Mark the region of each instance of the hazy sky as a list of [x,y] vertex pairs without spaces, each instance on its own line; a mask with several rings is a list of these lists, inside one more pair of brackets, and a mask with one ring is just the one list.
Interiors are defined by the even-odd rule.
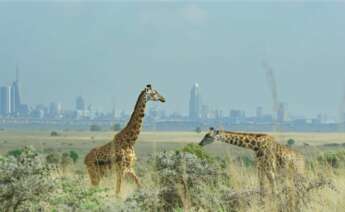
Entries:
[[79,95],[84,96],[87,102],[102,110],[110,110],[113,101],[118,110],[131,111],[138,94],[145,84],[150,83],[166,96],[167,103],[158,107],[171,111],[187,113],[190,88],[194,82],[199,82],[204,101],[213,108],[223,109],[227,115],[230,108],[241,109],[254,113],[256,106],[263,106],[266,112],[272,109],[271,93],[267,84],[264,70],[261,65],[262,60],[268,61],[274,69],[277,81],[279,99],[287,103],[290,112],[296,114],[314,115],[320,112],[336,115],[344,92],[345,76],[345,3],[177,3],[88,3],[78,1],[59,3],[0,3],[0,85],[9,84],[15,77],[15,68],[17,63],[21,71],[22,100],[31,105],[42,103],[47,104],[52,101],[62,102],[65,108],[73,108],[75,97]]

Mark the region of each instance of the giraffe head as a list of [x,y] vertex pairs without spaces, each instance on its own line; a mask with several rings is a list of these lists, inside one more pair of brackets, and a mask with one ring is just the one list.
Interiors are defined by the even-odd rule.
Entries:
[[220,140],[220,135],[219,137],[220,132],[219,130],[215,130],[212,126],[209,130],[209,131],[204,137],[199,144],[200,146],[204,146],[212,143],[218,140]]
[[165,102],[165,98],[160,94],[159,93],[158,91],[153,89],[151,85],[150,84],[145,87],[146,99],[146,101],[156,101]]

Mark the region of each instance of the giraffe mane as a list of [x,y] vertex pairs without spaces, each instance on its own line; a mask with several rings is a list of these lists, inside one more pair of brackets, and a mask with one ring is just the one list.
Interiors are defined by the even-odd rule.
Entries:
[[269,136],[268,134],[258,133],[252,133],[242,132],[226,131],[222,130],[219,132],[222,132],[232,134],[241,135],[245,135],[259,137]]

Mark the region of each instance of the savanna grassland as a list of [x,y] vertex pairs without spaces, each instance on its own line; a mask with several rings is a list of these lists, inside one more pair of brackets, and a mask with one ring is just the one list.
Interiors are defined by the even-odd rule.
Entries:
[[[83,160],[84,156],[91,148],[104,144],[112,139],[114,132],[108,131],[95,132],[83,131],[57,131],[57,135],[52,135],[50,131],[17,131],[5,130],[0,132],[0,151],[3,174],[0,179],[0,185],[10,193],[0,192],[0,200],[8,207],[2,211],[135,211],[287,211],[283,195],[280,199],[261,201],[257,194],[258,182],[255,166],[254,156],[251,151],[229,145],[218,143],[207,146],[203,149],[191,144],[195,144],[201,140],[205,133],[187,132],[142,132],[135,146],[137,156],[136,171],[144,185],[142,189],[137,189],[133,182],[127,181],[124,186],[121,199],[116,198],[114,192],[115,177],[110,173],[97,189],[90,186]],[[280,143],[286,144],[289,139],[295,140],[291,148],[298,150],[305,156],[307,163],[306,175],[297,198],[303,199],[299,207],[299,211],[345,211],[345,134],[339,133],[272,133]],[[29,191],[27,195],[9,191],[16,188],[25,189],[27,185]],[[36,177],[37,173],[46,173],[27,182],[30,174]],[[5,179],[11,181],[10,186],[5,185]],[[69,158],[71,151],[78,156]],[[179,185],[180,179],[187,184],[183,186]],[[14,172],[17,176],[14,181],[11,176]],[[26,146],[33,147],[27,150],[21,151]],[[50,163],[49,168],[45,167],[45,163]],[[28,171],[24,169],[32,169],[36,171]],[[32,187],[28,184],[36,182]],[[23,173],[23,178],[17,173]],[[15,150],[21,153],[16,155]],[[27,163],[21,161],[32,161]],[[21,183],[16,184],[15,180]],[[42,191],[45,195],[41,196]]]

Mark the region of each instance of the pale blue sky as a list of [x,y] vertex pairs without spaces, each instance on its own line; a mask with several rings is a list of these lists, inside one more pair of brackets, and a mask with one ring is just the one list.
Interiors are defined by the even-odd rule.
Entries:
[[42,103],[47,104],[51,101],[61,101],[66,108],[73,108],[75,96],[83,95],[88,102],[103,110],[110,110],[114,98],[118,109],[131,110],[141,88],[149,82],[166,96],[167,102],[160,106],[168,111],[177,111],[186,114],[190,88],[194,82],[199,82],[203,98],[211,107],[224,109],[227,115],[229,108],[238,108],[253,113],[256,106],[263,106],[267,112],[272,108],[272,102],[261,61],[266,60],[274,67],[278,88],[279,99],[288,103],[290,112],[296,114],[316,115],[319,111],[336,115],[344,92],[345,74],[345,3],[188,3],[87,3],[81,1],[58,3],[0,3],[0,84],[7,84],[14,79],[16,63],[20,66],[23,100],[31,105]]

